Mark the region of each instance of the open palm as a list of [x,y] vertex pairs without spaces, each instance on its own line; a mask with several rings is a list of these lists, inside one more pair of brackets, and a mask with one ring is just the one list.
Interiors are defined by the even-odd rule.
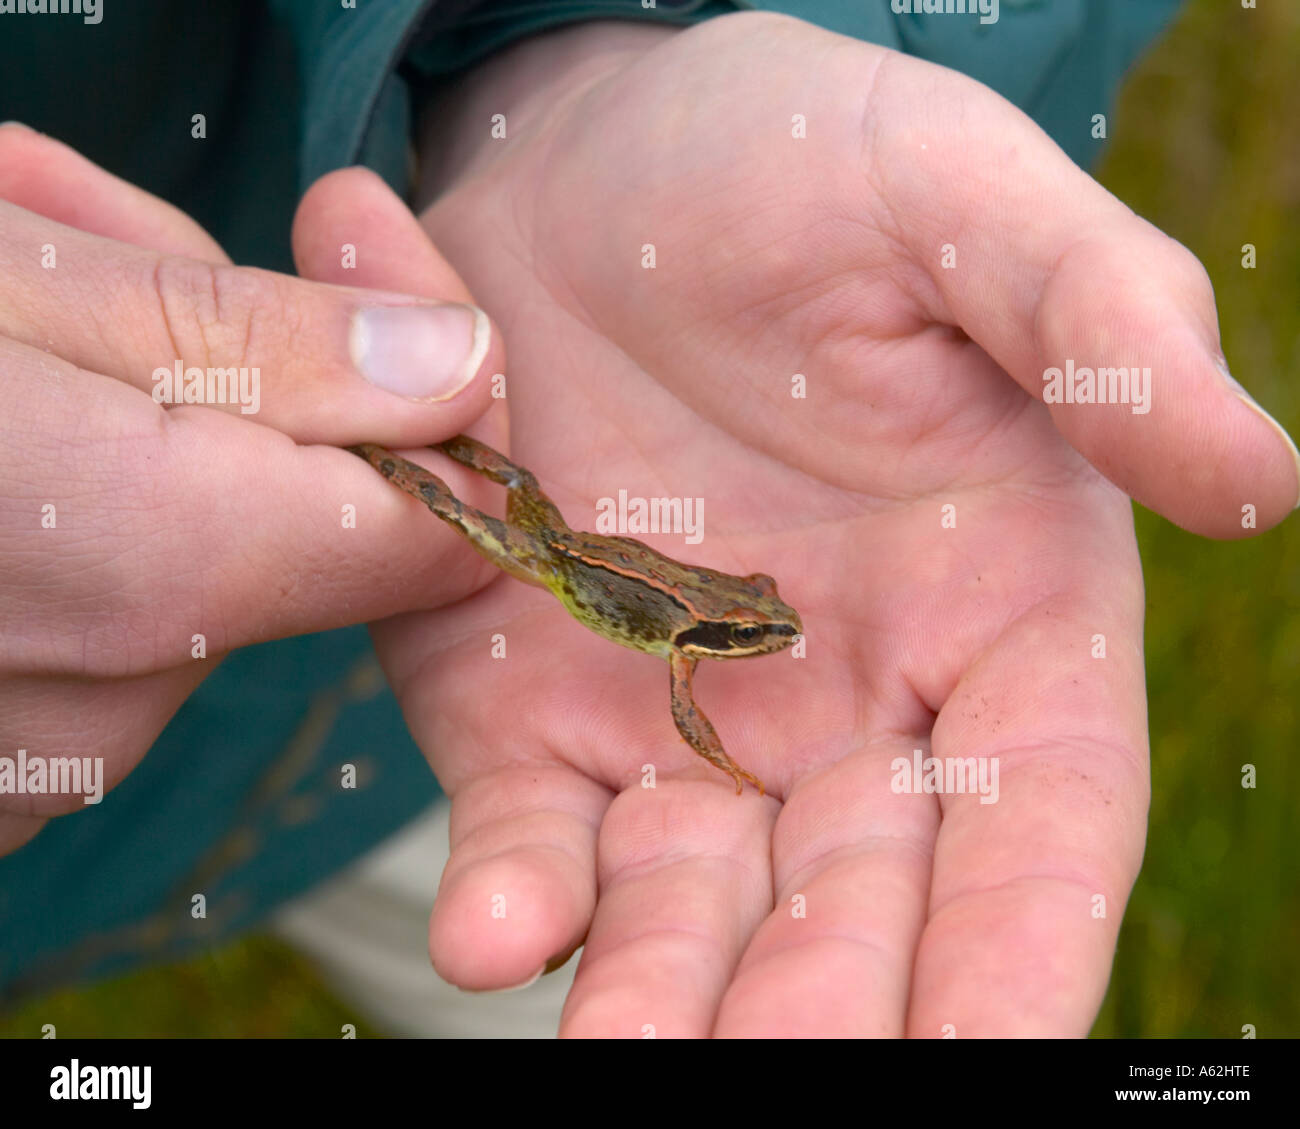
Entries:
[[[446,978],[475,989],[519,983],[587,938],[563,1028],[573,1034],[1085,1033],[1103,996],[1119,922],[1142,856],[1148,791],[1140,569],[1126,490],[1200,533],[1239,536],[1239,502],[1247,488],[1265,526],[1281,519],[1295,495],[1288,450],[1216,371],[1217,334],[1210,288],[1196,260],[1101,190],[1010,105],[962,76],[781,18],[743,14],[681,32],[600,24],[536,40],[480,70],[456,110],[477,131],[507,104],[508,140],[458,141],[423,224],[504,331],[511,355],[505,412],[490,413],[477,433],[510,454],[535,473],[575,529],[593,529],[598,498],[703,497],[704,541],[642,536],[670,556],[734,573],[769,572],[804,620],[806,652],[700,666],[695,693],[733,758],[765,780],[771,797],[736,796],[730,780],[698,759],[673,730],[665,664],[587,633],[549,595],[483,568],[484,588],[459,604],[378,624],[375,640],[415,734],[453,800],[453,851],[431,925],[434,960]],[[1041,372],[1070,358],[1079,365],[1146,365],[1154,374],[1149,414],[1125,404],[1043,406]],[[937,794],[897,771],[918,750],[997,772],[995,794]],[[429,454],[459,495],[502,515],[502,493]]]

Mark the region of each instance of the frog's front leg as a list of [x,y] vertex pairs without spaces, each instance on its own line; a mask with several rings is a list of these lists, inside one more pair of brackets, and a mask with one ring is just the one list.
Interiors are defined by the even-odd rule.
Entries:
[[673,650],[669,655],[672,710],[675,723],[681,735],[696,752],[717,767],[728,773],[735,780],[738,795],[743,792],[743,782],[747,780],[758,788],[761,797],[765,792],[764,786],[758,778],[738,765],[725,752],[712,724],[692,699],[692,677],[698,661]]

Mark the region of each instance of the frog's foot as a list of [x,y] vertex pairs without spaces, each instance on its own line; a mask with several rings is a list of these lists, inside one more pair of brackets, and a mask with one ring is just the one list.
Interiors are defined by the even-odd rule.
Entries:
[[759,778],[739,765],[720,749],[706,752],[697,748],[696,751],[708,761],[732,777],[736,784],[736,792],[738,796],[742,794],[746,780],[757,789],[760,797],[765,796],[765,787]]
[[720,747],[703,749],[692,743],[697,753],[712,764],[733,778],[736,785],[736,792],[738,796],[743,794],[744,784],[747,781],[757,789],[760,797],[765,796],[765,788],[761,780],[752,773],[740,766],[725,753]]
[[718,765],[732,776],[736,783],[737,796],[743,794],[744,781],[748,781],[757,788],[760,797],[765,796],[765,789],[761,780],[751,773],[737,765],[734,761],[729,761],[728,765]]

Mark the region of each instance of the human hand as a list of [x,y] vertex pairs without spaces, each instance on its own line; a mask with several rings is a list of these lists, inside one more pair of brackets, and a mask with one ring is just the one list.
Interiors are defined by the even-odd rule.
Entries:
[[[464,330],[442,342],[409,297],[327,286],[232,265],[212,239],[177,209],[111,176],[58,142],[22,127],[0,127],[0,362],[7,392],[0,424],[0,733],[6,759],[101,758],[103,789],[111,788],[136,764],[175,710],[225,652],[241,645],[378,618],[411,606],[458,598],[482,581],[474,568],[438,567],[439,541],[405,528],[382,483],[350,454],[323,445],[383,437],[386,442],[429,442],[455,433],[481,414],[490,396],[476,370],[500,368],[503,354],[485,322],[464,307],[447,307],[445,330]],[[465,287],[431,247],[407,210],[372,173],[352,172],[354,224],[392,237],[430,295],[464,303]],[[215,406],[161,406],[151,398],[155,368],[257,367],[265,381],[238,388],[257,395]],[[0,854],[30,839],[49,816],[83,809],[95,774],[76,794],[0,794]],[[375,545],[344,526],[345,505],[393,517],[388,539],[405,538],[421,565],[377,588]],[[381,352],[383,318],[396,319],[401,350]],[[377,309],[368,344],[352,328],[366,308]]]
[[[959,74],[779,17],[741,14],[687,30],[595,24],[538,38],[484,65],[436,115],[437,198],[424,223],[510,337],[511,456],[537,473],[574,528],[591,528],[598,496],[706,496],[709,534],[697,550],[667,536],[643,538],[672,555],[734,572],[769,571],[804,619],[808,657],[703,666],[696,691],[732,756],[766,782],[774,798],[736,797],[727,778],[698,760],[672,730],[664,665],[585,634],[549,596],[504,578],[454,607],[377,626],[377,645],[415,732],[453,801],[453,850],[430,925],[434,963],[447,979],[473,989],[519,984],[587,938],[561,1031],[574,1034],[880,1034],[1084,1034],[1102,1000],[1123,906],[1142,860],[1148,792],[1140,570],[1127,494],[1206,536],[1242,536],[1241,506],[1254,505],[1261,530],[1281,521],[1297,500],[1295,452],[1219,372],[1212,290],[1197,260],[1102,190],[1011,105]],[[1150,407],[1042,404],[1045,368],[1075,364],[1150,366]],[[893,791],[893,761],[913,751],[1000,765],[999,800]],[[436,464],[459,495],[486,496],[464,473]],[[506,114],[508,141],[488,138],[494,113]],[[635,787],[646,762],[659,768],[654,790]],[[807,399],[790,397],[792,373],[805,374]],[[792,115],[805,115],[807,139],[791,138]],[[506,635],[507,658],[491,658],[495,632]],[[656,269],[641,269],[644,244],[656,247]]]

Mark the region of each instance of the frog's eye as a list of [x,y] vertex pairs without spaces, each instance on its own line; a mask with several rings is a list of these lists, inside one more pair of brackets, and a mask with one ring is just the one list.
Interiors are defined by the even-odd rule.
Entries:
[[734,625],[731,629],[731,636],[735,642],[746,645],[756,642],[762,636],[762,627],[751,624]]

